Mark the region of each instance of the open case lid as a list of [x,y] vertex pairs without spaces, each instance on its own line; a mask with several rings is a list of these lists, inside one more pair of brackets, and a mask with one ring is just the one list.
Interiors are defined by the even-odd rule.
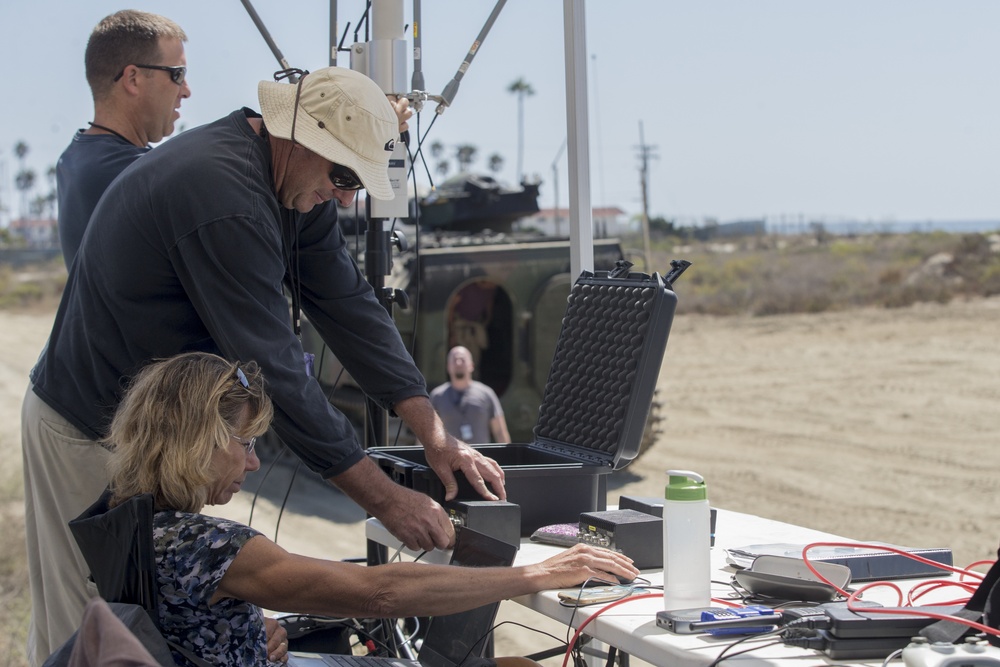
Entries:
[[677,300],[674,292],[659,274],[627,273],[619,278],[614,272],[582,273],[572,287],[534,431],[535,445],[616,469],[622,468],[637,456],[656,385]]

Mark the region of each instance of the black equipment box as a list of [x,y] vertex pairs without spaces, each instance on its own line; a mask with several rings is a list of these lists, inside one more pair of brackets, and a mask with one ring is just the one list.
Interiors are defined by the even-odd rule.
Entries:
[[482,499],[463,501],[454,500],[441,503],[454,525],[461,525],[512,545],[519,549],[520,545],[520,506],[506,501],[491,501]]
[[621,552],[633,560],[633,565],[638,569],[663,568],[663,523],[661,518],[632,509],[619,509],[581,513],[579,520],[579,531],[583,542],[597,545]]
[[[606,509],[606,474],[627,465],[637,455],[655,389],[677,300],[670,284],[658,275],[613,271],[582,274],[571,290],[531,443],[472,445],[479,451],[497,461],[505,471],[507,500],[521,505],[521,534],[527,536],[542,525],[579,522],[580,513]],[[368,449],[369,456],[397,482],[443,502],[444,487],[427,465],[423,447],[381,447]],[[459,471],[458,500],[482,499]],[[680,275],[675,269],[668,277]]]

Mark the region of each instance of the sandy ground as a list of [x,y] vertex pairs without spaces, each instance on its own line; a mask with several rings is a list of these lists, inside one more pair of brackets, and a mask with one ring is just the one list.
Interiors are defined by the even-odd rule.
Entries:
[[[613,475],[608,502],[615,503],[621,494],[660,496],[667,468],[695,469],[706,477],[715,506],[795,523],[860,540],[879,540],[902,545],[952,547],[958,565],[995,556],[1000,536],[1000,424],[1000,355],[996,344],[1000,323],[1000,298],[893,310],[862,310],[843,313],[762,318],[680,316],[675,320],[658,386],[666,418],[661,439],[628,468]],[[284,501],[293,466],[278,465],[261,485],[252,523],[291,550],[334,559],[364,555],[362,513],[351,501],[301,472]],[[18,419],[26,375],[46,339],[52,314],[21,315],[2,313],[0,317],[0,449],[11,475],[20,465]],[[499,654],[532,652],[552,642],[509,626],[498,631]],[[252,496],[247,492],[219,513],[248,521]],[[538,626],[537,617],[507,602],[501,616]],[[287,509],[280,521],[277,509],[285,500]],[[563,636],[557,625],[541,625]]]

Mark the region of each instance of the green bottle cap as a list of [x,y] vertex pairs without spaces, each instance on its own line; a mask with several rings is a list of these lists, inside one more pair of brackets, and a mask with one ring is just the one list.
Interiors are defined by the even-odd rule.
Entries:
[[697,473],[691,471],[677,470],[668,470],[668,484],[665,491],[665,499],[679,501],[696,501],[707,500],[707,489],[703,477]]

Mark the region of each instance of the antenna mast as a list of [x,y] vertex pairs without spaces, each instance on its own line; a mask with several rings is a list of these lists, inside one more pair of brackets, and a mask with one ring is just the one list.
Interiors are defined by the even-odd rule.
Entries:
[[640,119],[639,123],[640,145],[636,147],[639,151],[642,206],[642,215],[641,220],[643,236],[645,271],[652,272],[651,246],[649,228],[648,187],[648,163],[651,158],[659,158],[655,154],[656,146],[647,145],[644,140],[643,124]]

